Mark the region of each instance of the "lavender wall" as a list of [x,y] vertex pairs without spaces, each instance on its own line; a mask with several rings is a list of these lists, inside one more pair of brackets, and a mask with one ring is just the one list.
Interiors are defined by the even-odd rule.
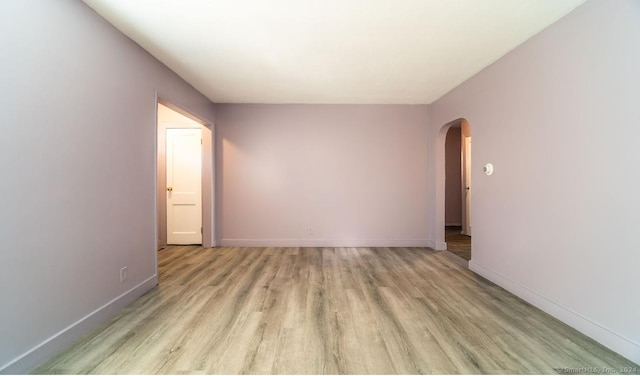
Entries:
[[445,160],[446,178],[445,185],[446,189],[445,196],[445,225],[453,225],[462,226],[462,192],[461,159],[461,146],[462,136],[460,127],[453,127],[447,132],[445,146]]
[[[155,216],[155,145],[156,89],[168,99],[203,118],[213,118],[213,104],[107,23],[81,2],[74,0],[43,1],[3,0],[0,16],[0,99],[1,149],[5,158],[0,159],[2,209],[0,231],[0,372],[19,373],[27,371],[66,346],[155,284],[156,227]],[[128,266],[128,281],[119,283],[119,269]]]
[[[434,217],[443,218],[444,183],[440,178],[444,167],[442,126],[455,119],[467,118],[473,131],[473,258],[470,265],[473,270],[517,294],[636,362],[640,362],[640,302],[636,286],[640,286],[640,256],[635,235],[640,218],[640,200],[633,190],[637,185],[637,163],[640,159],[640,150],[637,146],[640,130],[636,122],[640,82],[640,1],[591,1],[586,3],[457,88],[432,105],[434,173],[439,179],[435,188]],[[480,168],[487,162],[494,163],[495,173],[486,177]]]
[[218,135],[218,192],[221,199],[218,203],[218,231],[223,245],[286,246],[429,245],[427,204],[428,164],[428,106],[390,105],[240,105],[216,105],[216,124]]

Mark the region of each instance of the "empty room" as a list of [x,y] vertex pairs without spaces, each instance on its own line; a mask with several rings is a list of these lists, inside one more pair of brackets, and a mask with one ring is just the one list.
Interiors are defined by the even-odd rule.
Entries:
[[640,221],[640,200],[629,192],[638,184],[640,76],[640,0],[165,0],[7,0],[0,2],[0,128],[2,212],[0,231],[0,374],[640,374],[640,257],[636,226]]

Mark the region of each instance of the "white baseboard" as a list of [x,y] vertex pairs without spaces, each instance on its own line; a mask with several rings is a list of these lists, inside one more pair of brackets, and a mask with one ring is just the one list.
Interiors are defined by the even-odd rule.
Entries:
[[434,246],[433,248],[438,251],[443,251],[447,250],[447,243],[443,241],[444,242],[435,242]]
[[540,294],[525,287],[510,279],[488,269],[480,265],[472,259],[469,263],[469,269],[503,288],[586,335],[605,346],[634,362],[640,364],[640,344],[595,322],[588,318]]
[[429,239],[427,247],[431,248],[438,251],[443,251],[447,250],[447,246],[446,242],[442,242],[430,240]]
[[4,365],[0,365],[0,374],[24,374],[28,373],[42,364],[74,343],[100,324],[106,321],[153,287],[157,285],[157,274],[154,275],[92,312],[42,342],[28,351],[12,360]]
[[430,247],[430,241],[425,239],[338,239],[221,239],[221,246],[250,247]]

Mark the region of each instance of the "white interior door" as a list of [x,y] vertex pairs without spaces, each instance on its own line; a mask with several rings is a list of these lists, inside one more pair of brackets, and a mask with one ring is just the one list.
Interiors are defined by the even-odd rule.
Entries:
[[465,234],[471,236],[472,232],[471,213],[471,198],[472,194],[471,183],[471,137],[464,137],[464,158],[465,180],[465,213],[466,225],[464,230]]
[[166,129],[166,175],[167,197],[167,244],[202,244],[202,196],[201,192],[202,154],[202,129]]

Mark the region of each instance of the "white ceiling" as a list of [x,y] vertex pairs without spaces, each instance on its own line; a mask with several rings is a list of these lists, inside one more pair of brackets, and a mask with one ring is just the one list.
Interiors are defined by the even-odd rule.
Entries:
[[422,104],[433,102],[517,46],[581,4],[582,0],[83,0],[92,8],[214,102],[223,103],[382,103]]

